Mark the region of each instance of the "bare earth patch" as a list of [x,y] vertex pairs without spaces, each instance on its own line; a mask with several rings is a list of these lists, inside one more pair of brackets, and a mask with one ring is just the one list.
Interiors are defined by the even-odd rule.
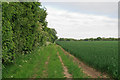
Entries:
[[68,73],[68,69],[67,68],[64,64],[60,55],[59,56],[59,52],[57,52],[57,54],[59,58],[64,70],[64,74],[65,76],[63,77],[69,78],[73,78],[71,77],[72,75]]
[[43,69],[43,76],[41,77],[45,78],[49,77],[48,76],[47,70],[48,64],[50,57],[49,55],[46,62],[45,63],[45,67],[44,65],[45,69],[44,71]]
[[97,77],[102,78],[109,78],[108,75],[107,75],[103,73],[99,72],[93,68],[89,66],[82,62],[74,56],[69,53],[62,48],[60,49],[65,53],[63,54],[68,55],[72,57],[73,57],[73,61],[77,63],[79,67],[81,67],[83,69],[83,73],[84,73],[93,78],[99,78]]
[[37,74],[36,73],[38,70],[38,63],[34,70],[34,76],[33,74],[32,78],[28,79],[30,80],[34,80],[36,78]]
[[[39,68],[38,68],[40,64],[38,63],[34,70],[34,74],[32,78],[29,79],[31,80],[35,80],[35,79],[38,75],[35,73],[37,72]],[[45,70],[43,71],[43,75],[44,77],[48,75],[46,72],[46,68],[50,57],[48,55],[47,61],[45,63]]]

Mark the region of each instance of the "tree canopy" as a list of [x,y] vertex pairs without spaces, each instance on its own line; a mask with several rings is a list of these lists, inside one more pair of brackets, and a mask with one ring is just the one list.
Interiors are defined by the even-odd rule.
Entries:
[[60,38],[56,41],[118,41],[120,39],[118,38],[113,38],[109,37],[111,38],[98,37],[96,38],[91,38],[79,39],[67,38]]
[[2,46],[3,62],[13,62],[13,61],[17,55],[31,53],[29,52],[33,51],[36,47],[45,45],[47,41],[52,42],[54,42],[57,38],[55,29],[52,29],[47,27],[47,23],[46,19],[47,13],[45,8],[41,8],[40,6],[42,6],[41,3],[37,2],[12,2],[6,3],[8,2],[3,2],[2,5]]

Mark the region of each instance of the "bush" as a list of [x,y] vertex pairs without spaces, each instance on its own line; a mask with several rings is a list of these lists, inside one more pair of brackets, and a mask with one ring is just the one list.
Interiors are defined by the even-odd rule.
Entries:
[[[41,46],[45,44],[46,44],[47,41],[54,42],[54,41],[56,38],[56,33],[53,33],[52,29],[45,27],[47,26],[46,17],[47,16],[46,9],[42,8],[40,8],[41,4],[42,3],[36,2],[11,2],[7,3],[6,2],[2,3],[2,26],[2,49],[3,59],[2,57],[3,63],[13,62],[13,61],[15,58],[15,56],[19,56],[21,54],[27,54],[34,50],[34,48],[39,47],[37,46]],[[49,29],[48,31],[44,29]]]

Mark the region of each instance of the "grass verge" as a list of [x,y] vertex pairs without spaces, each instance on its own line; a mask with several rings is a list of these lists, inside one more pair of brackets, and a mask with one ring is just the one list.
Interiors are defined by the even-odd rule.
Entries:
[[78,65],[73,62],[73,58],[69,56],[64,54],[64,53],[59,46],[58,48],[57,46],[57,50],[58,50],[61,57],[63,61],[63,62],[68,69],[69,73],[72,74],[73,79],[74,78],[85,78],[86,76],[82,71],[82,69],[78,67]]

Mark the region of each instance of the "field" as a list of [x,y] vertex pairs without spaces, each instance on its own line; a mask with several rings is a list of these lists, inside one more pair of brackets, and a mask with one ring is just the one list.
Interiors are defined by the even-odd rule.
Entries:
[[70,52],[70,54],[74,55],[76,57],[80,60],[84,62],[86,64],[98,70],[99,71],[106,73],[107,73],[111,76],[113,77],[117,77],[118,75],[118,42],[116,41],[57,41],[57,45],[58,44],[63,47],[66,51]]
[[[95,42],[88,42],[82,41],[84,42],[71,41],[67,41],[65,42],[61,41],[56,43],[59,45],[54,44],[51,44],[47,46],[44,46],[36,48],[31,54],[26,55],[22,55],[16,58],[15,62],[10,64],[7,64],[3,66],[2,77],[5,78],[32,78],[32,80],[36,78],[61,78],[62,80],[66,78],[107,78],[105,77],[109,78],[109,75],[108,77],[106,76],[102,73],[100,72],[105,72],[109,73],[110,76],[115,77],[117,76],[117,59],[118,61],[117,54],[117,42]],[[94,70],[89,73],[89,67],[90,66],[98,70],[98,72],[94,71]],[[81,64],[83,64],[84,63],[88,65],[81,66]],[[80,61],[84,61],[82,62]],[[85,66],[86,68],[84,68]],[[88,69],[86,69],[87,67]],[[67,51],[69,52],[66,52]]]
[[85,78],[89,77],[87,75],[83,73],[82,69],[78,66],[79,65],[73,62],[73,58],[72,57],[68,58],[68,56],[64,54],[64,53],[59,46],[56,46],[56,44],[52,44],[50,45],[36,48],[36,50],[30,54],[26,55],[22,55],[17,58],[16,57],[16,62],[12,63],[14,64],[9,64],[8,66],[8,64],[3,67],[3,75],[2,73],[3,78],[33,78],[32,80],[36,78],[61,78],[61,80],[65,79],[66,78]]
[[[2,2],[1,6],[2,14],[0,14],[2,19],[2,26],[0,30],[2,34],[0,37],[1,50],[1,54],[2,78],[6,80],[8,80],[4,78],[26,78],[32,80],[42,79],[47,78],[51,78],[51,80],[58,78],[62,80],[67,78],[71,80],[74,80],[74,78],[82,78],[80,79],[87,78],[95,78],[95,80],[98,80],[98,78],[108,78],[110,79],[118,77],[119,80],[120,80],[120,75],[118,75],[118,65],[118,61],[120,62],[120,60],[118,60],[118,42],[116,41],[120,38],[111,38],[109,34],[109,33],[112,29],[113,31],[114,24],[112,28],[105,26],[107,21],[107,23],[115,22],[117,20],[114,20],[108,16],[101,15],[88,14],[90,10],[84,12],[86,12],[85,14],[77,11],[78,7],[80,7],[79,5],[75,6],[74,4],[73,11],[71,8],[72,4],[68,5],[68,3],[63,4],[57,4],[56,6],[56,3],[48,4],[42,3],[41,1],[37,0],[38,1],[28,2],[12,2],[8,1]],[[90,34],[94,33],[98,32],[103,29],[104,26],[107,31],[106,31],[102,33],[103,37],[99,34],[95,34],[96,38],[94,38],[94,37]],[[89,38],[81,39],[83,36],[86,37],[86,35],[87,34],[83,35],[85,32],[90,33],[88,36],[92,38]],[[104,21],[105,21],[105,23],[99,26],[97,25],[92,25]],[[47,19],[50,15],[50,23],[48,22],[49,20]],[[74,36],[80,40],[73,39]],[[82,14],[84,18],[84,20],[82,20],[82,19]],[[99,30],[94,32],[94,29]],[[66,24],[68,23],[72,23],[70,25]],[[85,25],[87,27],[81,27]],[[77,27],[73,29],[73,26]],[[76,16],[72,15],[74,14],[78,16]],[[99,17],[103,17],[99,19],[98,20]],[[107,35],[109,38],[105,37]],[[83,5],[82,3],[82,7],[84,8]],[[86,30],[86,29],[90,29],[91,30]],[[102,20],[102,18],[104,19],[106,20]],[[78,30],[82,30],[82,32],[80,31]],[[61,34],[62,32],[62,36],[60,36]],[[81,26],[79,25],[84,24]],[[61,6],[64,5],[64,7]],[[76,24],[78,25],[73,25]]]

